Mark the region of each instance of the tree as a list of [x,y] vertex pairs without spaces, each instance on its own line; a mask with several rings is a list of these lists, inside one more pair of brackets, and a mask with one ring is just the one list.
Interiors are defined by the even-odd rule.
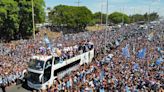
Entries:
[[18,11],[17,2],[16,2],[13,0],[0,0],[0,36],[3,37],[5,38],[3,39],[11,39],[13,38],[15,34],[18,30],[17,30],[19,27],[18,20],[19,22],[18,17]]
[[88,8],[84,7],[79,7],[77,8],[78,12],[77,21],[76,22],[80,25],[78,26],[82,29],[86,29],[85,28],[92,20],[92,13]]
[[49,18],[53,25],[61,27],[62,26],[64,26],[68,28],[79,29],[83,29],[91,22],[92,18],[92,12],[87,8],[83,6],[79,7],[73,6],[61,5],[57,5],[59,6],[56,6],[51,10],[49,14]]
[[[19,9],[19,15],[18,13],[19,17],[19,30],[18,34],[20,34],[24,39],[27,35],[28,36],[32,35],[32,9],[31,0],[17,0],[18,5]],[[45,18],[45,14],[44,10],[45,4],[44,0],[34,0],[34,11],[35,23],[40,23],[44,22]]]
[[145,16],[144,16],[140,14],[136,14],[131,16],[130,17],[131,21],[134,22],[145,21],[149,18],[144,18],[148,16],[146,13]]
[[153,21],[159,18],[159,15],[155,12],[149,14],[150,20],[151,21]]
[[145,15],[140,14],[136,14],[129,16],[131,20],[131,22],[136,22],[143,21],[147,22],[145,21],[153,21],[159,18],[159,15],[156,13],[154,12],[149,14],[147,13],[143,14]]
[[115,24],[122,23],[122,22],[125,23],[129,23],[130,21],[129,17],[128,16],[128,15],[118,12],[115,12],[109,15],[109,21],[115,23]]
[[[31,36],[32,34],[32,13],[31,0],[0,0],[0,36],[4,38],[5,39],[11,40],[12,39],[16,39],[18,34],[22,35],[24,39],[27,36]],[[45,5],[44,0],[34,0],[34,4],[35,18],[35,23],[40,23],[44,22],[45,18],[45,14],[44,9]]]
[[99,24],[101,23],[101,15],[102,17],[102,24],[105,24],[106,20],[106,14],[104,14],[100,12],[97,12],[93,14],[93,19],[94,23]]

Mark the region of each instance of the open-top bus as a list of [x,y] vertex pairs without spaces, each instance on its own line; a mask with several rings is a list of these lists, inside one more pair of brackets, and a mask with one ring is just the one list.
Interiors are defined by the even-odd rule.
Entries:
[[63,62],[59,62],[59,60],[55,57],[51,55],[52,56],[40,55],[36,56],[32,56],[29,63],[28,72],[27,84],[30,88],[39,89],[46,89],[48,85],[52,85],[55,79],[58,77],[63,78],[61,77],[65,75],[62,72],[66,71],[67,72],[66,73],[71,71],[67,71],[68,70],[73,67],[75,67],[81,65],[85,63],[90,63],[92,60],[94,56],[94,49],[92,49],[79,55],[77,55],[69,59],[64,60]]

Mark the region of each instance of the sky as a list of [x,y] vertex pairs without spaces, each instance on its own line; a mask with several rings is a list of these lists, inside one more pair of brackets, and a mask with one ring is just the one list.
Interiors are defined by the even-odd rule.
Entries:
[[[160,16],[164,16],[164,0],[108,0],[108,5],[109,5],[108,10],[108,12],[109,14],[116,11],[125,13],[129,15],[139,13],[139,14],[143,14],[150,11],[151,12],[155,11],[156,13],[157,11]],[[106,2],[107,0],[79,0],[80,2],[80,6],[85,6],[90,9],[93,13],[100,11],[101,11],[101,5],[103,6],[102,8],[102,12],[106,13]],[[65,5],[78,6],[78,0],[45,0],[46,6],[46,8],[49,7],[53,8],[55,6],[61,4]]]

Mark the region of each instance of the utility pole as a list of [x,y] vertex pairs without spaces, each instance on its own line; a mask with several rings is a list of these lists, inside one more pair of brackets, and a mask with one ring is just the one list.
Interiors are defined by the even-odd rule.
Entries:
[[103,18],[102,14],[103,4],[103,0],[101,0],[101,27],[102,25],[102,18]]
[[148,24],[150,21],[150,4],[148,7]]
[[33,38],[35,41],[35,28],[34,15],[34,4],[33,0],[31,0],[32,6],[32,16],[33,28]]
[[[79,7],[81,2],[79,0],[76,2],[78,6]],[[79,32],[79,22],[78,24],[78,29],[77,29]],[[78,22],[80,21],[76,21]],[[79,19],[79,16],[78,17]]]
[[105,2],[107,3],[106,6],[106,24],[105,37],[105,53],[106,55],[107,46],[106,48],[107,44],[107,37],[108,25],[108,0]]
[[123,6],[122,15],[123,13],[122,18],[122,26],[124,23],[124,8]]
[[[135,18],[133,16],[133,22],[135,22]],[[134,16],[135,14],[135,7],[134,9]]]
[[78,6],[79,7],[81,2],[79,0],[76,2]]

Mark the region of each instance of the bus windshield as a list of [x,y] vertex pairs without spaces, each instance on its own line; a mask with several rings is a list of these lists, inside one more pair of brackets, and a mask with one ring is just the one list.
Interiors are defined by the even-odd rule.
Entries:
[[29,66],[29,68],[36,70],[38,70],[42,71],[43,69],[44,63],[45,62],[40,60],[34,59],[30,59]]
[[35,84],[40,84],[42,82],[39,82],[39,76],[41,75],[36,73],[30,72],[28,74],[28,81],[29,81]]

